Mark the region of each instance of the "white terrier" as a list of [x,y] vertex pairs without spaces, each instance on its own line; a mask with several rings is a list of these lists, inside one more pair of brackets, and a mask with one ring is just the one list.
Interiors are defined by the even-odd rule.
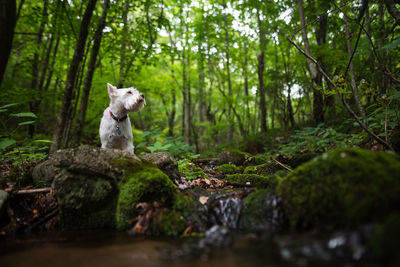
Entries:
[[110,99],[110,105],[105,110],[100,125],[99,133],[101,141],[102,148],[107,148],[118,149],[134,153],[134,147],[132,141],[133,136],[129,117],[127,114],[130,112],[138,112],[143,108],[146,103],[144,96],[136,89],[132,87],[128,88],[118,89],[110,84],[107,84],[108,92]]

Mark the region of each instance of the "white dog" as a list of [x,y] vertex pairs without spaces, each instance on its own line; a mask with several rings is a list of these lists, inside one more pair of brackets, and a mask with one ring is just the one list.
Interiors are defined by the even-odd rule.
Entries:
[[102,148],[107,148],[118,149],[134,153],[134,147],[132,141],[132,132],[130,120],[127,114],[130,112],[137,112],[141,110],[146,103],[144,96],[136,89],[132,87],[128,88],[118,89],[110,84],[107,84],[108,92],[110,99],[110,105],[105,110],[100,125],[99,133],[101,141]]

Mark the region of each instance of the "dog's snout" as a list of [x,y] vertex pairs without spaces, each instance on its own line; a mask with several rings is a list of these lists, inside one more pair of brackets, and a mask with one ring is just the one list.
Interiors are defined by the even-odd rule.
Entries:
[[144,99],[144,95],[142,94],[140,94],[140,97]]

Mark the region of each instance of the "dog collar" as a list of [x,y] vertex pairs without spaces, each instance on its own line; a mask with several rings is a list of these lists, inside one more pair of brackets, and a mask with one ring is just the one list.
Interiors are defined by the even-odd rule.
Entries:
[[112,112],[113,111],[109,110],[110,115],[115,121],[120,122],[124,121],[127,117],[127,114],[124,116],[120,118],[116,117]]

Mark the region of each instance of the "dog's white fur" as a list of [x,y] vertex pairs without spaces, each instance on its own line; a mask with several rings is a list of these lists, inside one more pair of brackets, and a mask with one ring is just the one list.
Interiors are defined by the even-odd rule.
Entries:
[[[111,84],[107,84],[108,92],[110,99],[110,105],[105,110],[101,120],[99,132],[102,148],[107,148],[118,149],[134,153],[134,146],[132,142],[133,135],[132,134],[131,124],[129,116],[123,121],[117,122],[110,114],[110,109],[115,117],[122,118],[130,112],[137,112],[141,110],[146,103],[143,95],[136,89],[132,87],[128,88],[118,89]],[[122,133],[118,136],[117,130],[117,125]]]

